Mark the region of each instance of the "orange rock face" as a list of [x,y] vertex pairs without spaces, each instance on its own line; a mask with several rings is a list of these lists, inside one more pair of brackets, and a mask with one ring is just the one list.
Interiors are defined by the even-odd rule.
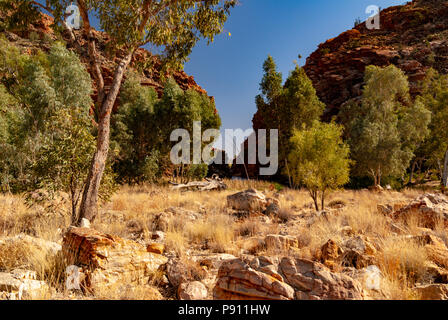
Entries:
[[[162,77],[168,74],[162,74],[162,66],[159,58],[155,55],[145,49],[141,48],[136,51],[134,58],[131,63],[131,67],[138,70],[142,78],[141,85],[146,86],[153,87],[161,97],[163,91],[163,84]],[[53,18],[45,14],[41,14],[42,18],[32,25],[30,25],[27,32],[16,32],[18,33],[5,32],[9,41],[13,42],[22,47],[23,51],[30,53],[37,48],[47,51],[50,49],[50,45],[44,41],[34,42],[28,40],[31,32],[39,34],[42,39],[45,35],[56,41],[56,36],[51,26],[53,23]],[[106,89],[110,87],[112,83],[117,61],[116,57],[107,52],[107,48],[110,38],[106,33],[98,31],[93,31],[94,35],[98,54],[97,58],[101,63],[101,68],[104,79]],[[193,89],[202,94],[208,94],[205,90],[196,83],[194,77],[186,74],[184,71],[174,71],[169,73],[183,90]],[[79,44],[81,48],[81,53],[76,46],[71,46],[68,34],[63,33],[64,40],[68,43],[68,48],[77,52],[89,72],[92,73],[90,66],[89,58],[87,55],[87,42],[81,31],[74,31]],[[95,100],[97,96],[97,88],[94,87],[93,99]],[[118,99],[114,109],[116,111],[119,106]]]
[[360,282],[344,274],[332,272],[322,264],[308,260],[285,257],[281,259],[262,257],[258,257],[251,261],[237,259],[225,262],[221,267],[218,274],[218,280],[214,289],[214,299],[223,300],[248,300],[253,299],[262,300],[289,300],[293,299],[302,300],[363,300],[366,296]]
[[446,58],[448,50],[448,44],[440,34],[448,28],[448,3],[441,1],[414,1],[402,6],[391,7],[382,11],[380,15],[380,30],[368,30],[363,22],[353,29],[345,32],[337,37],[322,44],[306,61],[305,70],[315,86],[319,97],[328,106],[325,116],[327,120],[338,113],[339,107],[348,100],[359,97],[362,93],[363,80],[365,68],[369,65],[385,66],[394,64],[405,72],[410,82],[411,93],[415,95],[419,92],[418,82],[424,78],[428,69],[432,67],[443,73],[448,73],[448,62]]
[[81,267],[86,276],[85,284],[82,285],[90,290],[101,289],[116,284],[134,284],[147,282],[151,273],[157,270],[159,266],[167,262],[167,259],[161,255],[147,252],[146,248],[142,245],[133,241],[102,233],[89,228],[79,228],[71,227],[64,237],[62,249],[64,256],[69,264]]

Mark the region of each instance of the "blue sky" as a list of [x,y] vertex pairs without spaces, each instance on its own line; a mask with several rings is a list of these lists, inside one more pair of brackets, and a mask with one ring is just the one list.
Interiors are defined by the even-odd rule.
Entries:
[[[210,95],[215,97],[217,106],[223,121],[223,128],[250,128],[252,117],[256,109],[254,100],[259,91],[259,85],[262,75],[262,65],[268,54],[272,54],[285,79],[294,66],[293,61],[298,59],[299,53],[303,57],[299,62],[302,66],[307,58],[321,43],[353,27],[356,17],[365,20],[368,16],[365,12],[367,6],[374,4],[383,8],[404,3],[403,0],[261,0],[240,0],[241,4],[233,10],[225,27],[226,33],[217,37],[214,43],[208,46],[205,41],[196,46],[184,70],[189,74],[194,76],[196,80]],[[226,34],[231,31],[231,38]]]
[[[195,47],[189,61],[185,66],[185,72],[195,77],[196,82],[206,90],[210,96],[214,96],[217,108],[222,119],[222,130],[239,128],[244,131],[252,127],[252,117],[256,111],[255,97],[259,92],[259,83],[262,77],[262,65],[268,54],[272,55],[285,79],[294,67],[294,61],[298,61],[301,66],[306,62],[306,58],[315,50],[319,44],[353,27],[355,19],[367,20],[368,16],[365,11],[368,6],[373,5],[383,8],[406,3],[402,0],[239,0],[240,4],[233,10],[225,26],[225,33],[216,37],[215,42],[208,46],[204,40]],[[93,16],[92,24],[98,28],[97,20]],[[239,137],[237,144],[238,146],[244,137]],[[302,60],[297,59],[300,53]],[[216,147],[222,147],[217,142]]]
[[[185,67],[187,73],[194,76],[196,81],[211,95],[215,97],[217,107],[222,119],[223,129],[241,128],[245,130],[252,127],[251,119],[256,111],[255,97],[259,92],[259,83],[262,77],[262,65],[268,54],[272,55],[285,79],[294,66],[293,60],[298,60],[299,53],[303,57],[299,62],[302,66],[310,54],[317,49],[319,44],[353,27],[356,18],[367,19],[369,15],[364,12],[369,5],[376,5],[383,8],[406,3],[402,0],[240,0],[240,5],[233,10],[225,26],[225,34],[218,36],[213,44],[208,46],[205,42],[198,43]],[[232,35],[228,36],[229,31]]]

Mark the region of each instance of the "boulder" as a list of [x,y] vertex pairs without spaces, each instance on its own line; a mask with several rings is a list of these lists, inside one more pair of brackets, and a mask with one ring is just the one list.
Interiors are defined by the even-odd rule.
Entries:
[[414,236],[412,239],[424,247],[426,251],[429,260],[438,266],[442,268],[448,269],[448,249],[444,241],[440,238],[434,235],[426,234],[419,236]]
[[163,242],[165,239],[165,233],[162,231],[156,231],[152,233],[151,238],[151,239],[159,242]]
[[294,298],[294,289],[289,285],[263,272],[255,270],[247,263],[239,258],[223,263],[218,273],[218,280],[213,292],[214,299],[219,300],[290,300]]
[[265,243],[266,247],[268,250],[279,251],[286,251],[290,249],[291,248],[298,248],[299,246],[298,240],[297,238],[292,236],[274,235],[267,235],[265,238]]
[[186,260],[182,260],[178,258],[171,258],[163,267],[164,270],[169,282],[174,288],[178,288],[181,284],[185,282],[200,281],[204,279],[207,275],[207,271],[196,262],[192,259]]
[[3,238],[5,239],[0,239],[0,250],[4,250],[4,248],[9,247],[22,247],[28,250],[39,251],[40,255],[41,254],[48,259],[53,258],[58,255],[62,248],[60,244],[42,239],[33,237],[25,234],[20,234],[13,237]]
[[421,300],[448,300],[448,284],[427,284],[429,285],[425,285],[414,288],[414,291],[419,295]]
[[406,220],[412,218],[416,218],[420,226],[427,228],[434,229],[440,220],[448,227],[448,201],[443,195],[435,194],[426,194],[419,197],[406,206],[396,211],[392,214],[395,219],[401,218]]
[[198,257],[197,259],[200,265],[208,268],[214,270],[219,270],[219,269],[223,263],[227,261],[236,259],[237,258],[233,255],[224,253],[222,254],[206,255],[208,256],[200,258]]
[[375,255],[377,251],[375,247],[369,238],[364,236],[357,236],[347,240],[343,243],[343,247],[344,253],[342,257],[342,264],[346,267],[354,267],[360,269],[365,268],[371,265],[376,265],[376,260]]
[[260,213],[265,211],[268,204],[268,202],[264,194],[254,189],[250,189],[245,191],[234,194],[227,197],[227,206],[235,210],[247,212],[260,212]]
[[49,287],[44,281],[40,281],[36,280],[36,274],[34,271],[22,270],[15,270],[10,273],[0,273],[0,295],[9,300],[36,299],[43,299],[45,295],[50,291]]
[[280,207],[278,203],[276,202],[271,202],[267,207],[264,213],[265,214],[268,216],[272,215],[276,216],[278,215],[280,211]]
[[142,245],[133,241],[102,233],[93,229],[71,227],[64,236],[62,250],[68,264],[81,267],[86,276],[85,279],[86,283],[82,286],[88,288],[90,292],[99,289],[106,288],[118,283],[136,284],[147,283],[151,274],[157,271],[160,265],[166,263],[167,259],[161,255],[147,252],[146,248]]
[[359,282],[344,274],[331,272],[330,270],[320,263],[305,259],[297,259],[286,257],[281,260],[279,267],[279,271],[283,276],[286,282],[295,289],[295,297],[299,300],[362,300],[366,297],[362,286]]
[[181,283],[186,282],[189,280],[189,276],[185,266],[180,259],[170,259],[166,265],[165,264],[166,274],[168,279],[171,285],[175,287],[175,288],[179,287]]
[[384,277],[382,273],[378,267],[374,265],[371,265],[367,267],[362,269],[357,269],[352,267],[344,268],[343,273],[360,282],[363,286],[364,290],[368,293],[368,297],[377,300],[386,300],[390,299],[390,293],[388,290],[388,286],[383,285],[384,283]]
[[178,298],[181,300],[204,300],[206,299],[208,295],[208,291],[205,285],[202,283],[198,281],[193,281],[195,282],[186,282],[181,284],[178,289]]
[[336,266],[340,261],[341,257],[344,252],[337,244],[334,240],[330,239],[321,247],[321,255],[320,259],[322,263],[331,269],[334,270]]

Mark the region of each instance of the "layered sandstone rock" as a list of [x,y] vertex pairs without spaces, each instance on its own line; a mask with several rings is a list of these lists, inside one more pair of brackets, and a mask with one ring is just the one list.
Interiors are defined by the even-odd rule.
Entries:
[[279,271],[284,275],[285,281],[295,289],[296,293],[296,299],[301,300],[361,300],[365,298],[363,287],[359,282],[344,274],[332,272],[322,264],[304,259],[296,259],[287,257],[282,259],[279,265]]
[[448,226],[448,200],[443,195],[433,194],[426,194],[419,197],[406,206],[392,213],[393,218],[416,219],[422,227],[430,228],[432,229],[440,222],[441,222]]
[[234,210],[252,212],[261,212],[265,210],[267,205],[267,201],[264,194],[254,189],[250,189],[245,191],[244,191],[231,195],[227,196],[227,205]]
[[266,247],[268,250],[279,251],[289,250],[291,248],[298,248],[299,246],[298,240],[297,238],[293,236],[275,235],[267,235],[265,238],[265,243]]
[[258,299],[281,300],[288,299],[311,300],[358,300],[363,299],[367,296],[360,282],[344,274],[332,272],[322,264],[309,260],[286,257],[282,259],[259,257],[250,262],[240,259],[236,259],[225,263],[220,268],[214,294],[215,299],[243,300],[248,299]]
[[130,284],[144,284],[148,282],[150,275],[156,271],[163,264],[167,262],[167,258],[157,254],[147,252],[146,248],[142,245],[133,241],[102,233],[89,228],[79,228],[71,227],[65,235],[63,241],[63,254],[69,265],[73,265],[81,267],[86,276],[84,287],[93,290],[109,287],[115,284],[123,283]]
[[198,281],[193,281],[195,282],[189,282],[183,283],[179,286],[178,291],[178,298],[181,300],[204,300],[206,299],[208,295],[208,291],[205,285],[202,283]]
[[365,22],[318,46],[318,49],[306,60],[305,71],[312,81],[320,99],[327,105],[326,118],[336,115],[341,105],[351,99],[361,97],[365,69],[368,65],[385,66],[394,64],[405,72],[409,79],[412,95],[419,93],[418,81],[423,79],[428,69],[432,67],[443,73],[448,73],[448,43],[443,32],[448,29],[448,3],[444,1],[414,1],[402,6],[391,7],[381,11],[380,17],[381,23],[379,30],[367,30]]
[[285,283],[265,273],[253,269],[245,262],[239,259],[235,259],[224,263],[221,267],[218,273],[218,279],[214,291],[214,299],[221,300],[290,300],[294,298],[294,291],[292,287]]

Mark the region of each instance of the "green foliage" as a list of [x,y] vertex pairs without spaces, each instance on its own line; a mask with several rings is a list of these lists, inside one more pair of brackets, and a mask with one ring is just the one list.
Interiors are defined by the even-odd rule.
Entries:
[[196,165],[191,165],[188,170],[186,175],[189,180],[202,180],[207,176],[208,172],[208,165],[206,164],[200,164]]
[[355,103],[347,104],[341,112],[341,117],[346,126],[346,132],[352,152],[352,156],[356,163],[354,170],[355,175],[372,175],[375,184],[381,184],[381,176],[402,176],[408,167],[411,160],[414,156],[415,150],[428,133],[428,125],[432,115],[418,99],[414,104],[410,101],[408,81],[403,72],[394,65],[384,68],[370,66],[366,69],[365,78],[366,85],[364,89],[361,104]]
[[[170,167],[169,154],[173,144],[170,140],[171,131],[179,128],[186,129],[192,134],[194,121],[201,121],[203,130],[214,128],[218,129],[221,125],[221,120],[216,110],[214,102],[209,97],[194,90],[183,91],[171,77],[167,80],[162,97],[159,99],[154,89],[141,86],[139,77],[136,73],[130,72],[123,86],[121,96],[122,105],[115,116],[112,133],[112,138],[118,153],[118,158],[114,166],[121,182],[133,183],[152,182],[160,177],[161,171]],[[182,172],[184,178],[189,179],[193,177],[203,177],[203,172],[193,166],[176,172]]]
[[325,106],[318,98],[311,81],[307,76],[304,70],[297,65],[287,78],[286,82],[282,86],[282,74],[276,71],[276,67],[274,59],[269,55],[263,66],[264,71],[264,75],[260,85],[261,95],[256,96],[256,104],[259,112],[263,120],[266,129],[279,129],[279,163],[284,167],[290,148],[290,140],[293,130],[311,126],[314,121],[319,119],[324,110]]
[[351,161],[349,159],[349,147],[342,140],[342,135],[343,127],[333,123],[327,124],[315,121],[311,128],[303,130],[295,130],[291,140],[292,149],[288,157],[291,174],[296,186],[305,186],[309,191],[315,203],[316,210],[319,210],[318,201],[319,192],[321,199],[321,209],[324,210],[325,206],[325,196],[327,192],[338,188],[349,182],[349,169]]
[[[2,41],[0,53],[0,67],[5,66],[2,79],[5,84],[0,91],[2,97],[1,108],[3,112],[0,120],[4,125],[0,131],[0,141],[7,152],[0,154],[0,169],[3,187],[15,191],[29,191],[39,189],[47,189],[50,198],[59,192],[67,192],[71,196],[73,215],[78,204],[81,192],[86,179],[91,157],[96,147],[93,124],[89,114],[91,104],[92,84],[88,73],[76,54],[68,50],[61,43],[56,43],[47,54],[40,53],[31,57],[19,54],[17,50]],[[113,176],[109,168],[100,192],[102,199],[107,199],[113,190]]]
[[442,174],[443,161],[445,154],[448,149],[448,122],[445,120],[448,119],[448,76],[438,74],[436,70],[431,69],[427,74],[426,80],[422,83],[422,95],[417,98],[419,102],[427,107],[432,113],[432,117],[429,126],[429,133],[426,139],[421,144],[416,152],[416,158],[424,160],[425,163],[428,168],[435,168]]
[[[187,59],[193,48],[202,37],[210,42],[214,40],[215,35],[221,33],[230,11],[236,4],[236,0],[210,0],[206,1],[186,0],[173,1],[163,0],[154,1],[144,0],[114,0],[102,1],[84,0],[83,4],[88,14],[95,15],[99,22],[101,29],[111,36],[114,48],[137,48],[146,44],[150,44],[162,51],[163,59],[174,67],[180,68]],[[49,0],[48,4],[59,26],[62,20],[64,9],[72,2],[65,0]]]

